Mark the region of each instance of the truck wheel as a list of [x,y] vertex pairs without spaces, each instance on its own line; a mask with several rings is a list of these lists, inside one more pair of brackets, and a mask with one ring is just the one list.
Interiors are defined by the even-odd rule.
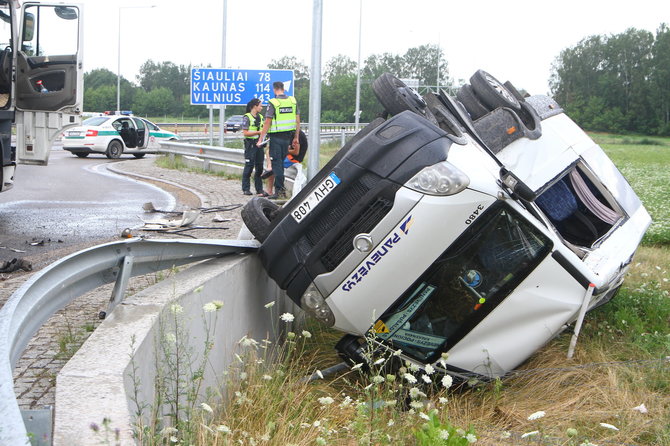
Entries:
[[422,116],[437,126],[437,121],[430,110],[429,110],[425,101],[415,90],[409,87],[396,77],[389,73],[384,73],[373,82],[372,87],[374,94],[386,110],[392,115],[396,115],[404,111],[409,110]]
[[493,109],[500,107],[507,107],[518,111],[521,107],[517,98],[500,82],[494,77],[485,71],[480,69],[469,79],[472,86],[474,93],[480,97],[484,103]]
[[75,155],[80,158],[84,158],[88,157],[89,153],[87,152],[74,152],[74,156]]
[[114,140],[109,143],[106,153],[107,158],[112,159],[119,159],[123,152],[123,146],[118,140]]
[[242,219],[249,230],[253,234],[256,239],[262,243],[266,239],[270,232],[271,223],[279,209],[279,206],[267,198],[261,197],[254,197],[242,208],[241,213]]
[[458,91],[456,95],[457,99],[461,102],[470,115],[471,119],[474,121],[487,114],[490,110],[486,108],[475,94],[472,88],[469,84],[464,84]]

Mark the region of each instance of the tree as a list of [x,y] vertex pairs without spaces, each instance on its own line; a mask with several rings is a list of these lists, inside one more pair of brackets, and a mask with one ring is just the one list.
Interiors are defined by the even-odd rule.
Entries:
[[307,122],[309,114],[309,69],[304,63],[293,56],[286,56],[273,60],[266,66],[270,69],[294,70],[294,87],[293,91],[298,105],[302,122]]

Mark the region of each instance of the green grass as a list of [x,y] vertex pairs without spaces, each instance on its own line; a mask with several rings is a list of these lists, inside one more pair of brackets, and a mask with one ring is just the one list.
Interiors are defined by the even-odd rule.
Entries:
[[652,245],[656,244],[667,245],[670,241],[670,201],[668,197],[670,178],[670,138],[652,137],[634,137],[605,134],[592,134],[593,139],[603,148],[631,185],[642,201],[652,218],[652,223],[643,240],[644,245]]

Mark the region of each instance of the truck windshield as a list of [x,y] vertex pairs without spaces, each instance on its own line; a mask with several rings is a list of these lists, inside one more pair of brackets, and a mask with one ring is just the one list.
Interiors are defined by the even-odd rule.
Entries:
[[392,344],[394,348],[401,348],[404,353],[423,362],[434,362],[442,351],[446,351],[460,340],[503,300],[537,265],[551,250],[551,241],[512,209],[498,201],[474,222],[469,229],[441,255],[374,326],[374,331],[378,337]]

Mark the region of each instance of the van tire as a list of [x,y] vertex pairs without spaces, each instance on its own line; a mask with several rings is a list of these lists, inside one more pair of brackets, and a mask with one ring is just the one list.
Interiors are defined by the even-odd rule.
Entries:
[[507,107],[517,111],[522,108],[519,101],[512,92],[493,76],[481,69],[474,73],[470,80],[474,93],[481,98],[484,104],[494,109],[500,107]]
[[437,120],[428,108],[424,99],[413,89],[409,87],[399,79],[387,72],[378,77],[372,84],[372,88],[375,95],[386,111],[393,115],[396,115],[404,111],[409,110],[427,119],[437,126]]
[[107,149],[105,153],[108,159],[118,159],[123,153],[123,145],[118,140],[114,140],[109,143],[109,144]]
[[262,243],[269,235],[272,222],[280,208],[277,204],[264,197],[254,197],[242,208],[241,213],[242,220],[256,239]]

